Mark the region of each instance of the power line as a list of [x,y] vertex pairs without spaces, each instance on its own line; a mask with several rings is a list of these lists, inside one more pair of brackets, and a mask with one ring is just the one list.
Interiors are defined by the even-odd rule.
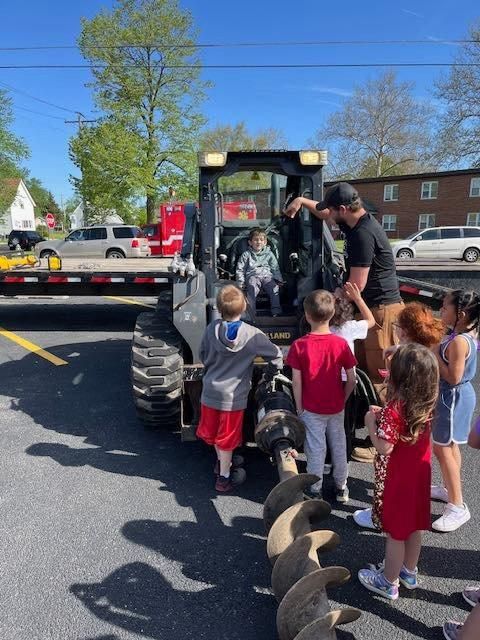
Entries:
[[[336,68],[378,68],[382,67],[399,68],[409,68],[456,67],[480,67],[480,63],[430,62],[395,62],[382,62],[378,63],[320,63],[276,64],[176,64],[170,65],[152,64],[150,68],[177,69],[212,69],[229,70],[246,69],[289,69]],[[61,69],[69,69],[76,70],[85,69],[128,68],[143,68],[143,65],[137,64],[114,65],[96,64],[91,65],[87,64],[27,64],[23,65],[0,65],[0,70],[27,70],[42,69],[46,70]]]
[[18,105],[13,105],[13,109],[18,109],[31,113],[45,117],[64,121],[62,117],[44,113],[37,111]]
[[20,89],[15,88],[8,84],[0,81],[0,85],[1,85],[14,92],[27,97],[33,100],[47,105],[58,109],[64,111],[71,113],[76,113],[76,111],[54,103],[45,100],[32,95]]
[[[161,49],[174,48],[196,49],[201,48],[232,48],[255,47],[266,47],[319,46],[352,45],[358,46],[369,45],[399,45],[422,44],[436,45],[453,44],[478,44],[479,40],[469,39],[457,39],[453,40],[443,39],[398,39],[396,40],[335,40],[301,41],[246,42],[194,43],[127,43],[115,45],[89,45],[89,48],[101,50],[132,48],[157,48]],[[62,50],[79,50],[78,45],[41,45],[37,46],[0,47],[0,51],[19,51]]]

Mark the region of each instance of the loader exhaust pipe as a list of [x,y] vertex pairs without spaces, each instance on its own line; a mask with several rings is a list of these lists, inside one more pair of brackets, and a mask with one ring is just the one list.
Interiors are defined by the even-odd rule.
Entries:
[[272,590],[279,604],[277,615],[277,629],[280,640],[336,640],[335,626],[357,620],[362,613],[354,607],[331,611],[326,589],[343,584],[350,579],[350,572],[344,567],[322,568],[317,555],[333,549],[341,542],[339,536],[331,531],[319,529],[320,523],[330,514],[331,508],[327,502],[319,499],[304,501],[303,490],[320,479],[314,474],[298,474],[294,451],[303,445],[305,434],[303,423],[296,416],[290,382],[285,376],[277,376],[271,381],[261,381],[255,393],[256,413],[255,439],[259,448],[272,458],[277,467],[280,482],[272,489],[264,504],[263,518],[267,534],[267,554],[273,567],[272,576]]

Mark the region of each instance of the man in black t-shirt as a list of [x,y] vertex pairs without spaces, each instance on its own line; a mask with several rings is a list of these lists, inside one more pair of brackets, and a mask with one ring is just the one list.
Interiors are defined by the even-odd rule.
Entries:
[[358,193],[351,184],[340,182],[327,189],[323,200],[318,202],[301,197],[294,199],[285,211],[285,216],[294,217],[300,207],[304,206],[317,217],[323,220],[331,220],[337,224],[345,237],[345,261],[347,272],[347,282],[356,283],[375,318],[376,325],[370,330],[364,343],[356,342],[359,347],[357,355],[361,368],[367,371],[372,382],[378,384],[383,382],[378,370],[385,367],[383,350],[396,342],[394,323],[403,306],[401,299],[392,250],[385,232],[377,221],[364,208]]

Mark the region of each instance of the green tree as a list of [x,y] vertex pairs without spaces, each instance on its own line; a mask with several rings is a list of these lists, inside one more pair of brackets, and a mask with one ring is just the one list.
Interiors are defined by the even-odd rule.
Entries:
[[469,42],[461,46],[454,61],[464,66],[451,67],[449,75],[438,82],[436,90],[437,97],[445,102],[446,108],[440,119],[439,136],[436,150],[439,158],[443,164],[448,165],[468,164],[472,166],[480,166],[480,23],[471,27],[469,37]]
[[[285,136],[280,130],[273,128],[262,129],[254,133],[248,130],[244,120],[234,125],[218,125],[203,132],[200,138],[200,150],[207,151],[228,151],[261,150],[287,148],[288,144]],[[270,174],[259,172],[255,175],[256,180],[252,181],[252,172],[238,174],[223,181],[227,186],[229,190],[246,190],[270,188]]]
[[16,177],[23,177],[24,171],[18,164],[29,157],[29,151],[25,142],[11,131],[11,126],[14,120],[11,100],[5,91],[0,89],[0,216],[7,207],[12,203],[15,193],[16,188],[7,180]]
[[247,126],[243,120],[234,125],[218,125],[212,128],[208,128],[201,134],[200,141],[200,149],[206,151],[224,151],[261,150],[287,148],[288,143],[285,136],[280,130],[273,128],[269,128],[260,130],[255,133],[248,131]]
[[92,130],[84,127],[72,141],[70,155],[83,174],[74,181],[77,190],[88,204],[100,208],[118,208],[125,199],[128,210],[138,197],[146,197],[147,220],[154,220],[157,200],[175,179],[179,187],[182,181],[193,183],[194,150],[198,132],[203,122],[199,109],[206,84],[201,80],[192,15],[180,8],[177,0],[118,0],[112,12],[103,11],[91,20],[83,19],[79,45],[83,55],[92,65],[94,95],[96,103],[106,116]]
[[376,78],[354,88],[353,95],[346,100],[342,108],[330,116],[311,142],[312,146],[323,148],[329,143],[333,144],[332,163],[329,172],[332,177],[378,177],[384,175],[395,175],[432,168],[432,143],[431,132],[433,124],[433,111],[429,106],[415,99],[413,95],[413,84],[405,82],[399,82],[393,72],[388,71]]

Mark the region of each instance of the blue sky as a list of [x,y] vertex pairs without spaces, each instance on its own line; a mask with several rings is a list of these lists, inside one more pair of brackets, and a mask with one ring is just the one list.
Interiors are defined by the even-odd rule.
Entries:
[[[398,3],[356,2],[320,3],[313,0],[243,0],[235,3],[222,0],[181,0],[181,5],[192,12],[200,33],[199,42],[306,41],[316,40],[457,39],[466,37],[470,25],[480,18],[478,0],[463,0],[455,5],[446,0],[405,0]],[[206,70],[203,75],[214,82],[203,108],[211,125],[245,120],[251,130],[275,126],[285,132],[290,148],[301,148],[329,114],[339,108],[355,86],[382,71],[373,69],[269,70]],[[68,159],[68,139],[76,127],[63,121],[75,118],[74,111],[81,111],[87,118],[96,116],[90,91],[85,85],[90,79],[89,70],[22,70],[0,69],[0,88],[6,84],[20,91],[71,110],[63,111],[34,100],[19,92],[13,92],[15,118],[14,131],[26,140],[31,150],[31,159],[26,163],[32,175],[41,179],[60,201],[73,194],[68,178],[75,169]],[[429,45],[308,46],[241,49],[231,48],[207,50],[202,54],[204,63],[330,63],[451,61],[456,51],[456,45],[433,44]],[[0,42],[2,47],[75,44],[80,28],[80,17],[93,17],[101,8],[115,6],[112,0],[88,0],[69,2],[62,0],[24,0],[18,3],[7,3],[0,13]],[[0,52],[0,65],[17,64],[82,63],[80,53],[73,51]],[[399,79],[415,82],[415,95],[426,100],[430,100],[434,81],[443,71],[430,68],[411,68],[398,70]]]

